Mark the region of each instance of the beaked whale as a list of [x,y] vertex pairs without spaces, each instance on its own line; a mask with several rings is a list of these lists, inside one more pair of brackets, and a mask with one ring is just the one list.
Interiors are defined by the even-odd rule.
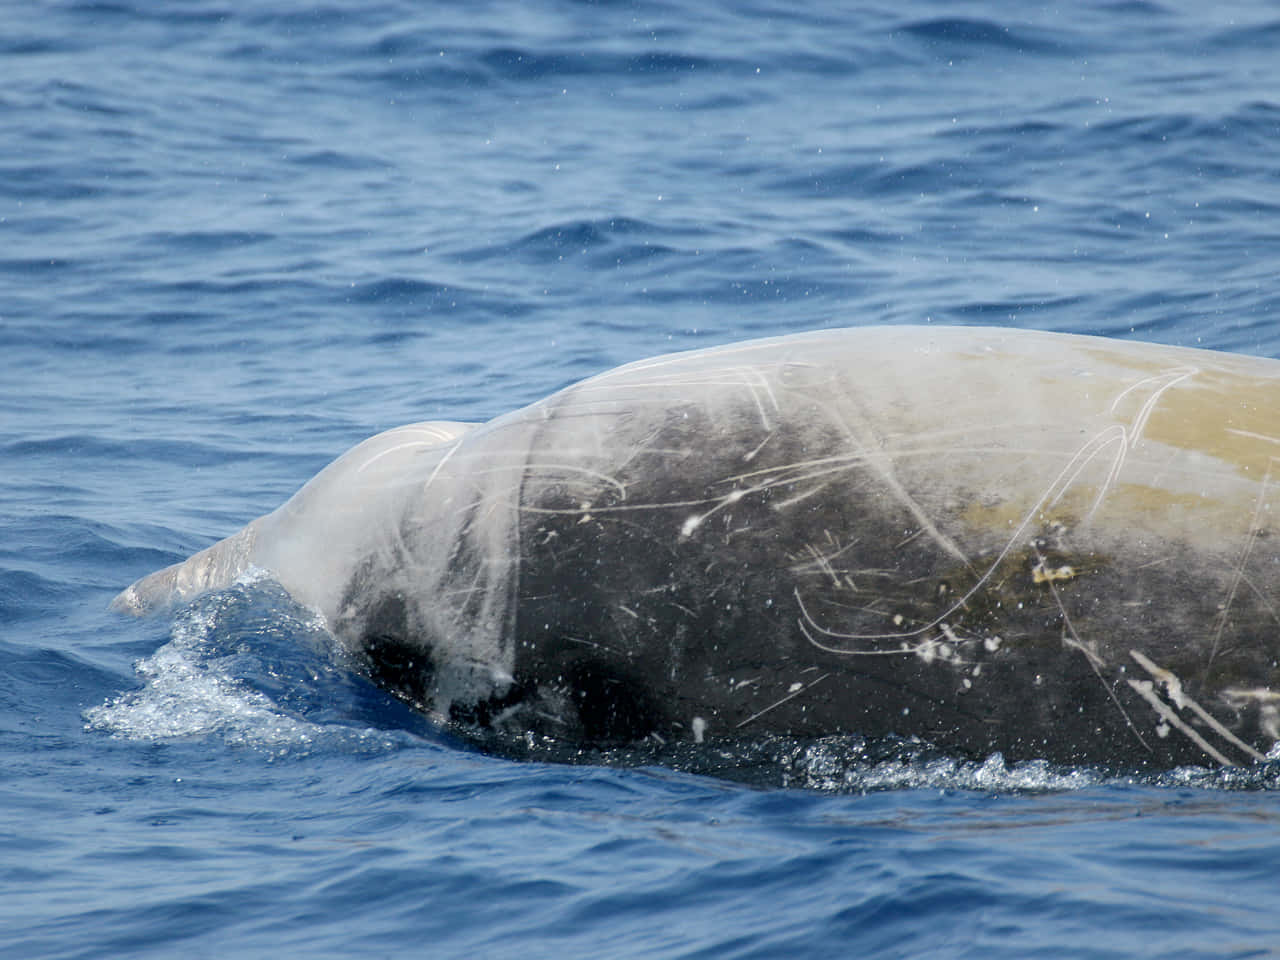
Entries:
[[113,605],[136,614],[228,585],[252,566],[267,569],[296,600],[315,608],[372,679],[457,729],[518,738],[532,733],[584,744],[842,734],[918,738],[958,754],[1143,768],[1259,761],[1280,737],[1280,390],[1280,361],[1034,330],[932,327],[860,327],[773,338],[654,358],[609,371],[486,424],[420,423],[381,433],[337,459],[280,508],[184,562],[138,580]]

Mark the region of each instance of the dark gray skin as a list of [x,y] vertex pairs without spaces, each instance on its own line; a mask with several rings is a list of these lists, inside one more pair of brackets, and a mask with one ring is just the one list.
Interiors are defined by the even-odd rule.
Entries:
[[1280,511],[1280,362],[1200,351],[1028,331],[897,327],[828,331],[657,358],[610,372],[483,426],[423,423],[377,436],[339,459],[283,507],[188,561],[138,581],[115,604],[134,613],[227,584],[251,566],[265,567],[300,601],[314,606],[376,681],[438,718],[499,741],[533,733],[582,744],[835,735],[919,737],[951,753],[1137,768],[1256,762],[1280,737],[1280,553],[1271,529]]

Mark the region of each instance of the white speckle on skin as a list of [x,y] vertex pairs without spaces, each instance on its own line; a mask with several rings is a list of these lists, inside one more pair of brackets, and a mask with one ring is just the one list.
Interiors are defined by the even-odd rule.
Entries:
[[691,727],[695,743],[700,743],[704,742],[705,733],[707,725],[705,719],[699,716],[694,716],[691,722]]
[[800,682],[795,682],[790,685],[788,689],[788,693],[794,693],[804,688],[804,684]]

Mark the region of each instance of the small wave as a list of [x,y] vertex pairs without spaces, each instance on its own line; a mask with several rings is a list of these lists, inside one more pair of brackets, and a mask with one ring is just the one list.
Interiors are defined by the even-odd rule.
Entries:
[[533,264],[551,264],[582,256],[590,256],[599,267],[619,265],[676,252],[676,248],[663,241],[673,231],[660,229],[653,223],[617,216],[605,218],[566,221],[532,231],[514,241],[477,247],[459,253],[459,258],[466,262],[507,262],[514,258]]
[[1209,35],[1205,40],[1206,49],[1225,52],[1261,50],[1269,54],[1275,50],[1276,44],[1280,39],[1280,20],[1267,20],[1269,21],[1241,24],[1232,21],[1232,26]]
[[521,309],[519,304],[501,296],[495,296],[473,287],[448,284],[402,275],[396,275],[334,288],[335,299],[340,299],[343,304],[355,304],[377,308],[379,316],[384,319],[388,316],[405,316],[418,319],[424,313],[456,311],[460,309],[479,316],[514,315]]
[[495,75],[506,80],[524,80],[554,77],[601,75],[630,77],[657,76],[737,68],[746,71],[743,65],[729,58],[714,58],[661,50],[634,52],[616,52],[604,50],[539,50],[515,47],[495,47],[480,54],[478,60]]
[[1069,52],[1064,35],[1057,33],[1053,34],[1023,26],[1016,28],[985,19],[954,17],[943,17],[912,22],[898,28],[898,32],[917,38],[932,47],[945,47],[950,53],[959,50],[1002,49],[1014,52],[1047,54]]

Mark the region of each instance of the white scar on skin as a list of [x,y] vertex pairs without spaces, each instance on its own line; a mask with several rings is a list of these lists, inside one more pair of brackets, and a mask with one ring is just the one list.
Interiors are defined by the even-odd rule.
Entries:
[[[1180,679],[1170,671],[1157,665],[1138,650],[1130,650],[1130,656],[1149,673],[1153,680],[1164,685],[1168,699],[1180,710],[1189,709],[1194,713],[1214,731],[1254,760],[1259,761],[1266,759],[1263,755],[1233,734],[1186,693]],[[1196,735],[1192,739],[1209,750],[1202,740]],[[1141,689],[1130,679],[1129,684],[1141,693]],[[1153,687],[1151,681],[1142,681],[1149,690]],[[1179,723],[1174,723],[1183,733],[1188,732]],[[1208,751],[1217,758],[1222,758],[1216,751]],[[1152,697],[1143,694],[1150,703]],[[1225,759],[1220,759],[1221,763],[1228,764]]]
[[1225,432],[1246,438],[1260,440],[1275,444],[1280,445],[1280,438],[1265,435],[1249,431],[1227,427]]
[[1229,760],[1205,741],[1202,737],[1179,718],[1172,708],[1163,702],[1155,691],[1151,680],[1136,681],[1131,678],[1126,678],[1127,684],[1147,701],[1164,722],[1177,729],[1191,740],[1203,751],[1223,766],[1231,766]]
[[1114,416],[1119,405],[1126,395],[1147,385],[1166,381],[1145,401],[1131,425],[1132,434],[1131,443],[1137,443],[1157,403],[1164,392],[1181,382],[1200,373],[1200,369],[1193,367],[1179,367],[1166,371],[1161,374],[1139,380],[1118,394],[1113,400],[1110,411]]
[[[1019,523],[1001,550],[975,583],[949,607],[934,619],[911,631],[899,633],[849,634],[825,628],[810,615],[797,589],[796,594],[803,618],[814,631],[826,637],[841,640],[882,640],[907,638],[925,633],[953,616],[983,587],[1006,557],[1016,546],[1036,517],[1059,502],[1092,461],[1109,448],[1114,448],[1110,468],[1095,497],[1089,515],[1096,513],[1117,481],[1130,450],[1140,438],[1158,402],[1165,392],[1197,374],[1198,368],[1174,368],[1156,377],[1143,378],[1121,391],[1112,402],[1110,411],[1114,414],[1124,398],[1134,391],[1152,384],[1161,384],[1144,402],[1128,428],[1121,424],[1113,424],[1101,430],[1079,448]],[[826,652],[853,654],[861,652],[814,643]],[[934,529],[931,523],[926,529],[930,532]]]
[[831,675],[824,672],[822,675],[807,684],[792,690],[785,696],[735,725],[735,729],[739,729],[815,686]]
[[[1080,447],[1022,518],[1000,551],[973,585],[945,610],[932,620],[910,631],[867,634],[853,634],[830,630],[817,622],[808,611],[798,589],[794,590],[803,617],[812,629],[824,636],[839,640],[878,640],[905,639],[918,636],[936,628],[941,623],[953,618],[956,611],[962,609],[981,589],[1022,539],[1025,533],[1040,514],[1059,499],[1094,458],[1107,447],[1119,441],[1121,447],[1116,456],[1124,456],[1123,428],[1116,425],[1104,429]],[[854,654],[864,652],[815,644],[827,652]]]
[[[759,365],[749,364],[744,366],[726,367],[710,375],[701,373],[652,376],[636,383],[637,388],[654,392],[666,398],[672,390],[684,387],[737,387],[745,389],[751,397],[766,434],[774,429],[769,413],[780,411],[780,406],[769,379]],[[632,366],[631,370],[648,369],[657,372],[669,364],[676,364],[680,360],[672,358],[660,358],[650,363],[640,362]],[[587,380],[579,389],[583,394],[596,385],[608,391],[610,374],[599,377],[599,385]]]

